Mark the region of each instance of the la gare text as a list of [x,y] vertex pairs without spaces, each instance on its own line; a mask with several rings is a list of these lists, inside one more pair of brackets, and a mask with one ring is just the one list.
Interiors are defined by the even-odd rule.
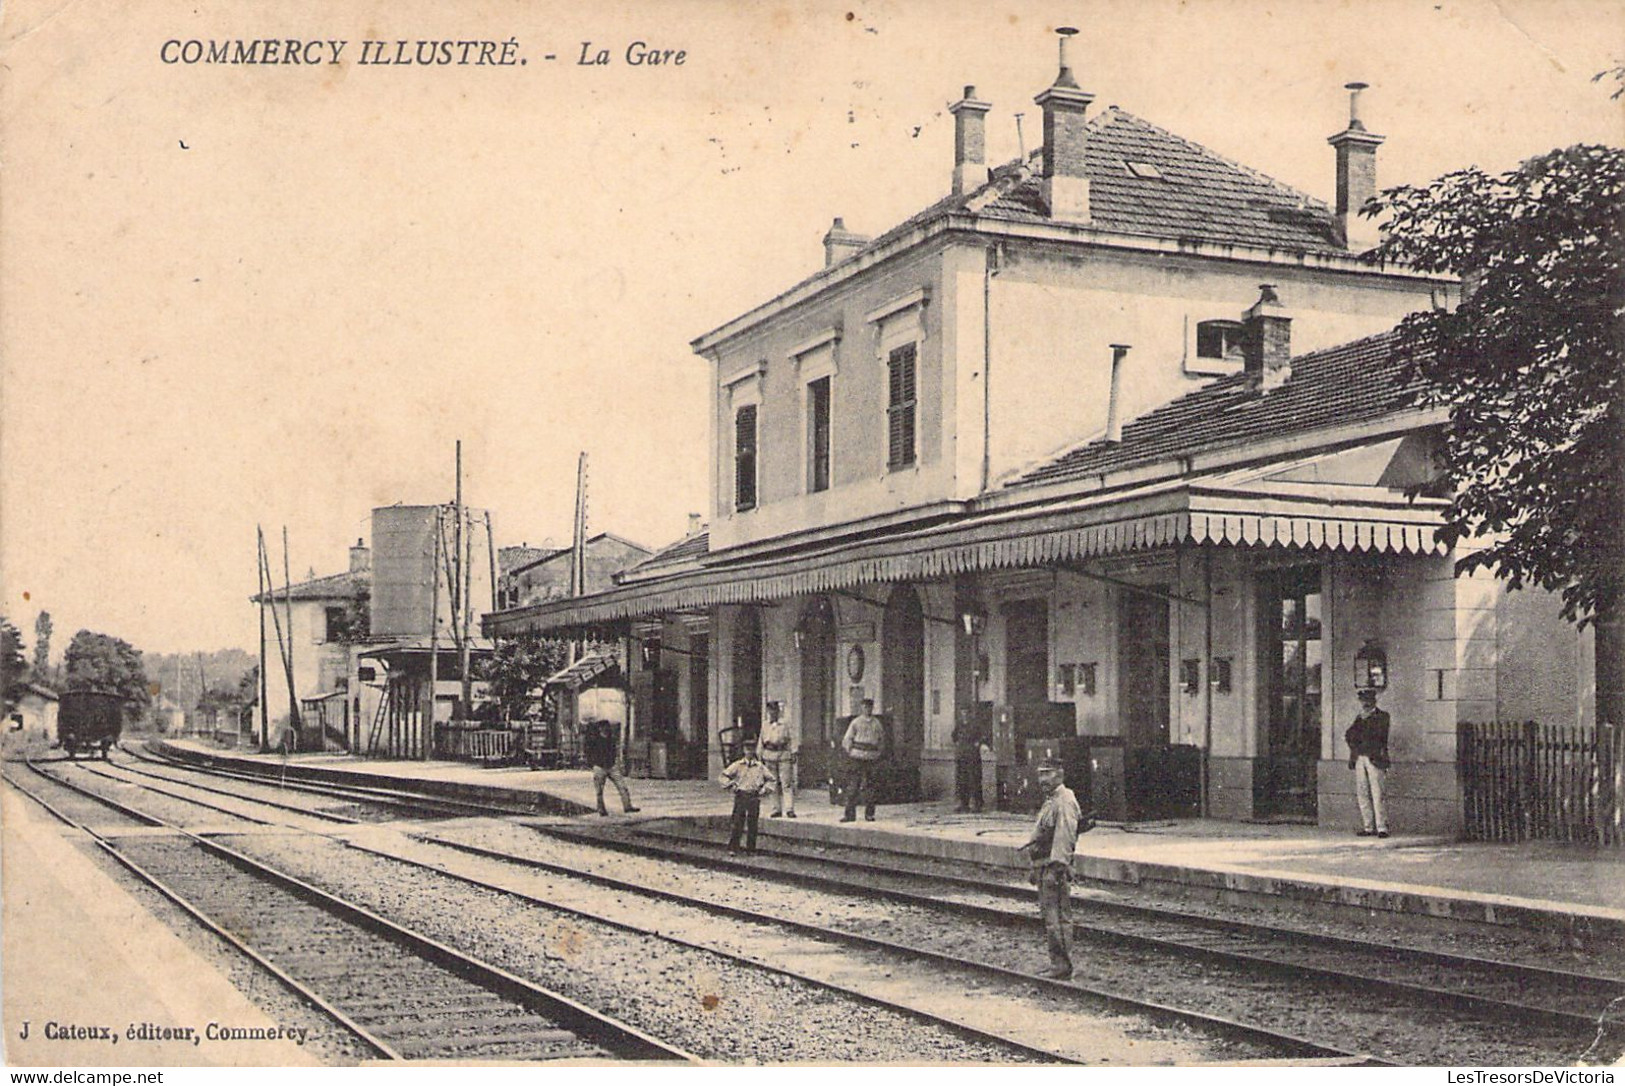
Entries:
[[[170,39],[161,44],[158,57],[165,64],[283,65],[336,65],[348,62],[368,66],[452,66],[507,67],[528,65],[516,38],[504,40],[369,40],[275,38],[271,39]],[[590,41],[582,41],[575,65],[595,67],[611,66],[618,60],[631,67],[682,67],[689,57],[686,49],[657,46],[638,39],[622,47],[609,48]],[[545,61],[558,61],[558,54],[545,54]]]

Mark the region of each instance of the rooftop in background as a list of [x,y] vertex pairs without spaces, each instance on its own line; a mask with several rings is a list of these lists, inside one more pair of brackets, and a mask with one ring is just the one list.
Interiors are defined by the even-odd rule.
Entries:
[[370,594],[372,575],[370,568],[309,579],[292,585],[288,590],[273,585],[263,596],[258,594],[250,599],[252,603],[275,602],[290,598],[295,601],[342,600],[357,599]]

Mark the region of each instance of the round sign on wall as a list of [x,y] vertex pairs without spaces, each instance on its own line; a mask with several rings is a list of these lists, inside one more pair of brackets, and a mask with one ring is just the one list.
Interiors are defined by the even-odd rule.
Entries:
[[854,644],[850,647],[846,656],[846,670],[850,680],[856,682],[862,679],[865,669],[865,656],[862,646]]

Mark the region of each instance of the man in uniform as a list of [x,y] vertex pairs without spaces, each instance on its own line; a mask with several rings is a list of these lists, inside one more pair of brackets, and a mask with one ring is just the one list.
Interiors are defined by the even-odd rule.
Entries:
[[1070,918],[1070,882],[1073,856],[1078,835],[1093,827],[1092,820],[1084,817],[1074,794],[1064,783],[1064,768],[1058,763],[1046,760],[1037,767],[1038,784],[1047,797],[1037,815],[1032,833],[1021,848],[1033,866],[1033,878],[1038,888],[1039,904],[1046,931],[1051,967],[1043,976],[1052,979],[1069,979],[1072,974],[1072,926]]
[[961,707],[951,738],[955,750],[957,811],[981,813],[983,806],[981,747],[986,740],[979,723],[975,707]]
[[794,807],[797,781],[797,761],[799,741],[794,729],[782,719],[782,703],[770,700],[767,704],[768,720],[763,724],[759,739],[760,756],[767,769],[773,784],[774,809],[769,817],[797,817]]
[[884,751],[885,731],[883,723],[873,714],[874,700],[866,697],[862,701],[862,712],[852,719],[842,740],[842,747],[848,761],[845,811],[840,821],[851,822],[855,820],[855,813],[860,793],[865,805],[865,820],[875,821],[875,806],[873,789],[877,770]]
[[613,782],[619,794],[625,814],[640,810],[632,804],[629,791],[618,766],[619,745],[621,730],[620,722],[600,718],[584,721],[583,753],[592,768],[598,814],[606,817],[608,813],[604,800],[605,780]]
[[1349,768],[1355,773],[1355,789],[1362,822],[1358,835],[1387,838],[1389,834],[1384,802],[1385,773],[1389,766],[1388,741],[1390,715],[1376,706],[1378,691],[1369,687],[1358,690],[1361,709],[1353,724],[1347,729],[1345,737],[1349,750]]

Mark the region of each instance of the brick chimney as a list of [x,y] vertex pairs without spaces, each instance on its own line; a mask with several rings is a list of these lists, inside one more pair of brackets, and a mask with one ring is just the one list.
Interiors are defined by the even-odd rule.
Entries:
[[363,539],[358,538],[357,543],[349,549],[350,561],[348,570],[352,573],[361,572],[369,570],[371,566],[371,551],[364,543]]
[[1085,169],[1086,115],[1094,96],[1079,89],[1068,61],[1068,40],[1079,32],[1070,26],[1056,29],[1059,36],[1060,68],[1054,83],[1034,99],[1043,112],[1042,194],[1052,219],[1075,222],[1089,222],[1089,186]]
[[704,527],[702,513],[688,513],[688,527],[687,536],[692,537],[698,535]]
[[1244,313],[1245,335],[1244,368],[1252,385],[1265,393],[1283,385],[1291,375],[1291,317],[1279,298],[1273,284],[1260,284],[1260,298]]
[[1345,86],[1350,93],[1350,114],[1347,129],[1327,139],[1336,151],[1336,213],[1346,246],[1350,251],[1365,252],[1380,242],[1380,231],[1375,220],[1359,216],[1358,211],[1376,192],[1375,154],[1384,137],[1366,131],[1359,115],[1359,97],[1368,84],[1353,81]]
[[952,191],[955,196],[978,189],[986,180],[985,127],[986,116],[992,104],[976,99],[976,88],[972,85],[966,85],[962,99],[948,107],[955,118],[955,153]]
[[825,253],[825,267],[830,267],[861,250],[872,239],[846,230],[842,217],[836,217],[830,229],[823,238]]

